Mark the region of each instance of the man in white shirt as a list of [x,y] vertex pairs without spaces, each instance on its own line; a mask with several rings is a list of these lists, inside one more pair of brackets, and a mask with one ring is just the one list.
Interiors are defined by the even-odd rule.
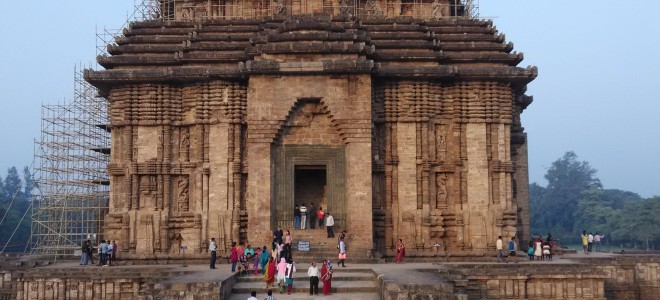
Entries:
[[209,251],[211,252],[210,265],[210,269],[216,269],[215,265],[216,261],[216,257],[217,245],[215,241],[215,238],[212,238],[210,243],[209,246]]
[[300,225],[301,230],[305,230],[306,229],[307,219],[307,209],[304,203],[300,206],[301,223]]
[[251,293],[251,297],[250,297],[246,300],[258,300],[256,297],[256,291],[252,291]]
[[503,248],[502,236],[499,236],[497,242],[496,241],[497,255],[497,261],[500,262],[504,262],[503,257],[503,252],[502,254]]
[[593,240],[596,246],[596,252],[600,252],[601,248],[600,250],[601,243],[601,239],[604,238],[604,235],[600,235],[597,231],[593,238]]
[[589,253],[592,252],[592,248],[594,240],[594,237],[591,232],[590,232],[588,236],[588,251]]
[[327,233],[327,237],[330,238],[334,238],[334,233],[333,229],[334,223],[334,219],[330,212],[326,212],[326,216],[327,215],[325,220]]
[[316,265],[316,261],[315,263],[314,260],[308,270],[308,274],[310,282],[310,295],[317,295],[318,293],[319,275],[319,271]]

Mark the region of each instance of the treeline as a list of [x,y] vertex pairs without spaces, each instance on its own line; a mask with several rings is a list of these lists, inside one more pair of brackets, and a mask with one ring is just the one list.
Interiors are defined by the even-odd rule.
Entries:
[[28,167],[23,168],[22,180],[15,166],[8,169],[6,177],[4,179],[0,177],[0,251],[9,252],[20,252],[29,251],[28,245],[30,241],[32,216],[29,211],[32,198],[33,179]]
[[545,235],[551,232],[555,238],[559,238],[562,244],[580,244],[580,234],[583,230],[594,233],[598,232],[605,236],[604,243],[611,246],[651,250],[660,245],[660,195],[645,199],[632,192],[613,189],[605,189],[596,175],[596,171],[587,161],[579,161],[577,155],[572,152],[567,152],[564,156],[552,163],[545,176],[548,182],[547,186],[543,187],[534,182],[530,186],[530,205],[532,232],[536,235]]

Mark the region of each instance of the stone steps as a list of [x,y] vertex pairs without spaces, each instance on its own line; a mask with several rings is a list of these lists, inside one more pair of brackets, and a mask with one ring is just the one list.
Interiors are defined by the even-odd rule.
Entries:
[[[333,277],[331,290],[333,294],[341,294],[347,299],[380,299],[379,294],[379,286],[374,272],[370,269],[356,269],[344,268],[338,269],[335,267]],[[267,291],[265,283],[262,275],[256,276],[248,275],[246,276],[239,276],[236,283],[232,286],[232,297],[229,299],[247,299],[251,291],[256,291],[258,295],[266,295]],[[292,294],[293,298],[299,298],[303,296],[309,296],[309,278],[306,273],[308,264],[300,264],[300,268],[294,278],[293,289]],[[278,296],[280,291],[276,288],[271,288]],[[319,286],[322,295],[322,281]],[[344,298],[329,298],[332,299],[344,299]]]
[[[334,293],[328,296],[324,296],[321,289],[318,297],[327,300],[381,300],[379,293],[364,293],[360,292],[350,293]],[[310,299],[310,297],[315,297],[317,296],[312,296],[307,293],[307,289],[304,293],[294,293],[290,295],[285,294],[281,294],[277,291],[273,290],[273,296],[277,299]],[[250,293],[244,293],[242,294],[232,294],[227,300],[244,300],[250,298]],[[257,291],[257,299],[263,299],[267,296],[266,292],[261,292]]]

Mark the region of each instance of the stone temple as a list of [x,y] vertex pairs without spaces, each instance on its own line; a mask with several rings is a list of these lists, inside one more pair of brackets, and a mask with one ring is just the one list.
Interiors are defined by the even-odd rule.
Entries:
[[123,259],[166,259],[178,257],[184,244],[190,257],[208,257],[208,240],[216,237],[223,252],[233,240],[259,245],[270,244],[274,227],[292,228],[294,204],[313,203],[334,215],[335,231],[348,230],[352,257],[392,256],[397,239],[406,241],[408,256],[431,256],[438,249],[463,260],[492,253],[498,235],[524,240],[530,235],[526,136],[519,117],[532,98],[525,95],[526,85],[537,76],[536,68],[518,66],[523,59],[489,21],[474,18],[464,0],[274,0],[237,1],[182,0],[161,2],[162,14],[155,20],[132,23],[98,61],[106,70],[88,70],[84,76],[108,99],[112,134],[110,203],[103,236],[117,240]]

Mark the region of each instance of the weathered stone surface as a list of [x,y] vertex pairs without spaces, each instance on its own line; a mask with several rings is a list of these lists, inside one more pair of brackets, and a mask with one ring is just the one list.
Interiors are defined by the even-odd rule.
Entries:
[[[394,242],[402,237],[408,245],[408,255],[424,257],[443,249],[455,259],[481,257],[493,249],[497,235],[522,237],[529,233],[526,161],[526,141],[519,117],[531,98],[524,96],[525,85],[536,77],[537,69],[516,67],[522,59],[488,21],[465,18],[447,18],[449,2],[391,5],[379,0],[347,10],[355,4],[321,3],[304,8],[284,3],[281,12],[262,17],[252,5],[215,7],[191,0],[181,7],[173,3],[170,20],[135,22],[108,48],[111,56],[98,58],[107,70],[86,72],[86,79],[100,88],[110,103],[110,121],[112,129],[111,196],[104,237],[119,240],[121,256],[133,259],[174,259],[185,245],[189,254],[200,259],[208,255],[209,238],[217,238],[223,256],[232,241],[263,245],[271,243],[271,231],[277,226],[292,228],[293,205],[302,199],[324,205],[335,217],[337,230],[349,230],[353,257],[394,254]],[[305,191],[295,184],[298,169],[315,169],[326,174]],[[320,199],[296,198],[294,190]]]

